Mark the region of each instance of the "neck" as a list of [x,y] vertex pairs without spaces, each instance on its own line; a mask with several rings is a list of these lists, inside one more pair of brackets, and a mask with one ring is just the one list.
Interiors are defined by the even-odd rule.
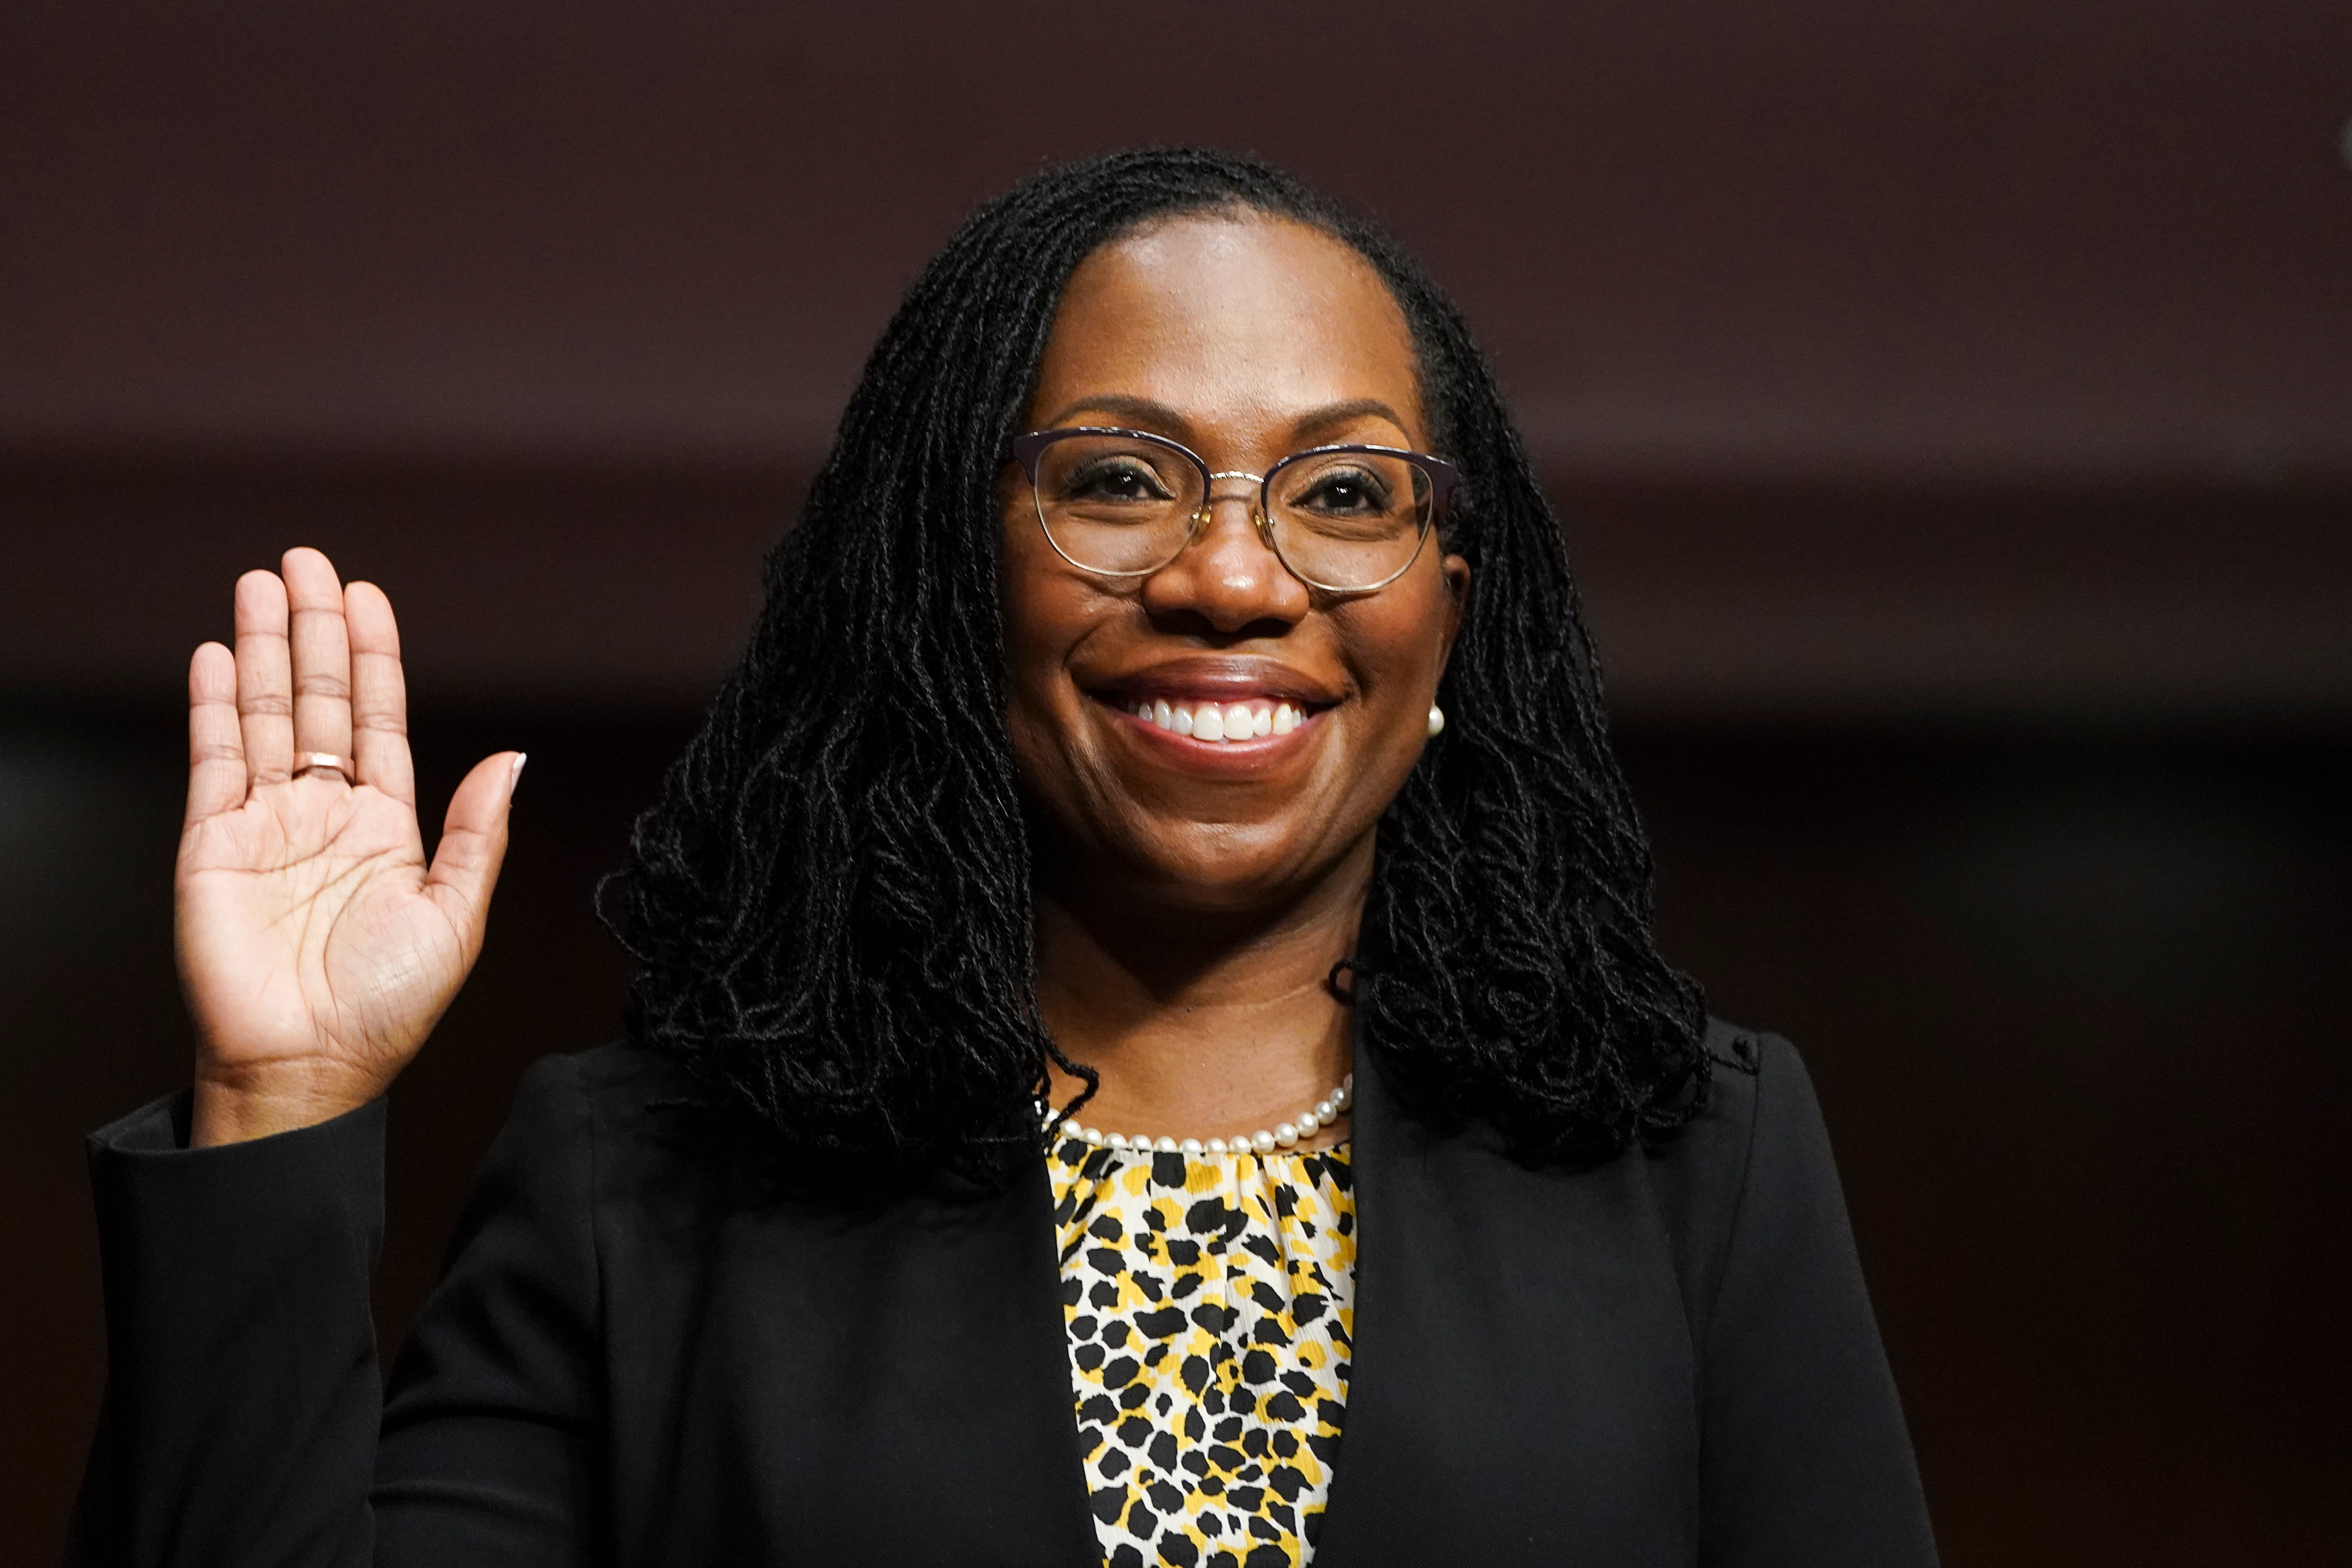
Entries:
[[[1272,1127],[1328,1096],[1350,1069],[1349,1010],[1327,983],[1333,964],[1352,955],[1370,875],[1372,846],[1369,840],[1303,893],[1278,905],[1213,913],[1160,904],[1115,875],[1043,877],[1036,899],[1038,995],[1045,1023],[1067,1057],[1098,1072],[1101,1086],[1078,1116],[1086,1124],[1125,1134],[1205,1138]],[[1065,1105],[1083,1089],[1082,1082],[1054,1069],[1054,1102]],[[1298,1145],[1326,1147],[1347,1135],[1344,1118]]]

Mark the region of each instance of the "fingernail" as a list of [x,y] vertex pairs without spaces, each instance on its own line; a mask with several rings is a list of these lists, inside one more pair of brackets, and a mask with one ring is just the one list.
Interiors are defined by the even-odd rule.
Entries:
[[511,800],[520,781],[525,765],[528,759],[527,754],[518,753],[511,766],[509,779],[509,799]]

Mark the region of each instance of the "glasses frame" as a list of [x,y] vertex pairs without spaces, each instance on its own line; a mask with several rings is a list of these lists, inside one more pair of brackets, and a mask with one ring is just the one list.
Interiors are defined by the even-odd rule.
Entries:
[[[1417,560],[1439,518],[1447,515],[1460,471],[1444,459],[1407,449],[1364,444],[1323,444],[1287,455],[1261,475],[1239,471],[1213,471],[1206,460],[1177,441],[1152,433],[1119,427],[1077,426],[1035,431],[1018,435],[1010,443],[1011,454],[1029,480],[1034,509],[1045,538],[1057,555],[1079,570],[1103,577],[1141,580],[1166,569],[1197,540],[1212,515],[1210,489],[1215,480],[1228,477],[1252,480],[1258,486],[1252,518],[1261,542],[1293,577],[1314,591],[1335,595],[1356,596],[1375,592],[1399,580]],[[1202,477],[1202,501],[1192,517],[1184,538],[1166,559],[1145,570],[1110,570],[1076,560],[1065,550],[1046,523],[1037,471],[1045,450],[1060,439],[1076,436],[1110,436],[1140,440],[1178,453],[1196,465]],[[1307,575],[1289,560],[1278,542],[1270,515],[1270,488],[1273,478],[1292,465],[1307,459],[1348,454],[1384,456],[1409,461],[1425,472],[1432,488],[1429,513],[1420,525],[1412,555],[1395,571],[1375,583],[1346,587],[1321,582]]]

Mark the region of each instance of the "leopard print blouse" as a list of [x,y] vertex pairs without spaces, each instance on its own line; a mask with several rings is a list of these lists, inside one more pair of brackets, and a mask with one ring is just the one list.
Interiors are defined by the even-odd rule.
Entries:
[[1049,1152],[1072,1376],[1081,1444],[1097,1531],[1108,1568],[1302,1568],[1310,1559],[1340,1437],[1351,1347],[1356,1238],[1349,1151],[1195,1155],[1103,1148],[1065,1137]]

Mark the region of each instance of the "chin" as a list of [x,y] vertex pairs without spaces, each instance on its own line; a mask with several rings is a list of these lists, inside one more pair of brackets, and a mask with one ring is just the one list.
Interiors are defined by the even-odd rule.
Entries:
[[1138,869],[1155,897],[1165,905],[1210,913],[1236,913],[1283,904],[1313,887],[1340,857],[1317,854],[1319,846],[1301,842],[1297,835],[1268,841],[1234,842],[1234,834],[1203,830],[1132,845],[1121,857]]

